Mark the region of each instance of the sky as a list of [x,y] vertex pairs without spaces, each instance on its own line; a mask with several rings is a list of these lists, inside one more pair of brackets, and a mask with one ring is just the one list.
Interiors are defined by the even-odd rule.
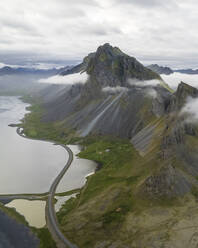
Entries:
[[87,54],[96,50],[98,46],[107,42],[118,47],[126,53],[135,57],[144,64],[157,63],[161,65],[166,65],[175,68],[198,68],[198,34],[197,30],[198,16],[198,0],[192,0],[96,0],[45,0],[47,1],[35,0],[31,1],[25,0],[8,0],[0,2],[1,15],[0,16],[0,64],[7,64],[19,65],[30,64],[42,64],[49,63],[59,65],[74,64],[80,62]]

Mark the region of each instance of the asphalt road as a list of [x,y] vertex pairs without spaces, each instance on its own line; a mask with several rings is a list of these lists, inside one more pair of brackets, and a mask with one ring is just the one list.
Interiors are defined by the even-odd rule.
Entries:
[[[60,144],[67,152],[69,156],[67,161],[64,167],[55,179],[52,184],[49,191],[47,203],[46,201],[46,216],[48,223],[52,229],[51,231],[53,232],[52,235],[55,234],[59,240],[63,243],[64,243],[65,247],[70,248],[78,248],[76,245],[71,243],[64,235],[61,231],[58,224],[54,207],[54,205],[53,201],[56,189],[60,181],[70,166],[73,160],[73,153],[69,147],[65,145]],[[22,129],[18,128],[17,127],[17,132],[20,136],[24,138],[31,139],[23,135],[20,131]],[[53,141],[47,140],[50,142],[54,143]],[[40,139],[36,139],[34,140],[38,140]]]
[[47,204],[48,204],[47,208],[48,212],[48,221],[50,221],[51,226],[53,227],[56,234],[59,238],[66,246],[66,247],[73,248],[77,248],[77,246],[71,243],[63,234],[59,228],[57,221],[56,215],[53,202],[54,197],[56,189],[60,181],[70,166],[73,160],[73,153],[70,148],[65,145],[60,145],[65,148],[69,155],[68,160],[65,166],[56,178],[52,184],[50,188]]

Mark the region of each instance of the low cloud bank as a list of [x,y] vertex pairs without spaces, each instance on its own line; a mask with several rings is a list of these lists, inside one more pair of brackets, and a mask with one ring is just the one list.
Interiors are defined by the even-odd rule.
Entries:
[[160,81],[158,80],[148,80],[142,81],[134,79],[128,79],[128,84],[132,86],[142,87],[153,86],[153,87],[159,85],[160,85]]
[[111,87],[107,86],[109,87],[105,87],[101,90],[104,92],[105,92],[109,93],[114,94],[122,92],[127,92],[128,90],[128,88],[124,87],[116,86],[118,87]]
[[157,91],[155,89],[151,88],[149,89],[145,89],[144,91],[147,96],[151,98],[157,98]]
[[157,91],[153,88],[155,87],[159,85],[160,85],[160,81],[158,80],[146,80],[142,81],[133,79],[129,79],[128,82],[129,85],[131,86],[135,86],[137,87],[144,92],[145,95],[150,98],[157,98]]
[[83,84],[87,81],[89,76],[88,75],[85,71],[84,73],[77,73],[64,76],[56,75],[45,79],[41,79],[38,81],[39,83],[56,84],[75,85],[73,84]]
[[166,83],[168,83],[168,84],[172,89],[176,90],[181,81],[182,81],[194,87],[198,88],[198,75],[194,75],[179,73],[178,72],[168,75],[161,75],[161,76]]
[[[107,86],[109,87],[105,87],[101,90],[104,92],[112,94],[118,94],[118,93],[130,91],[130,88],[117,86],[118,87],[111,87]],[[139,90],[141,90],[147,97],[152,98],[157,98],[157,91],[153,88],[151,86],[148,88],[144,86],[141,86]]]
[[181,111],[181,114],[188,114],[188,116],[185,121],[188,122],[198,122],[198,98],[193,98],[189,97],[186,104]]

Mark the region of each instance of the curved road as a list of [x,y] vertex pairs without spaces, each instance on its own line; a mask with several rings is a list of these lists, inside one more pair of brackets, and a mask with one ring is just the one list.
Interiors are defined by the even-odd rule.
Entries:
[[[60,144],[68,153],[69,157],[67,162],[62,170],[55,179],[52,184],[50,188],[47,202],[46,207],[46,214],[47,222],[51,225],[49,226],[53,229],[52,232],[53,232],[52,235],[55,234],[60,241],[66,246],[64,247],[73,248],[78,248],[78,247],[70,242],[64,235],[61,231],[58,224],[54,207],[53,201],[56,189],[60,181],[70,166],[73,160],[73,153],[69,147],[65,145]],[[18,127],[17,130],[17,134],[24,138],[31,139],[25,136],[21,133],[21,128]],[[45,140],[46,141],[48,141],[54,143],[54,142],[49,140]],[[40,139],[33,139],[34,140],[38,140]],[[45,141],[43,140],[41,140],[41,141]]]

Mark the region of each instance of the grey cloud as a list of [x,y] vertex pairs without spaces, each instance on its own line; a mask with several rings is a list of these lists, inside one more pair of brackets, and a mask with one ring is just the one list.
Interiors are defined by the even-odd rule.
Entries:
[[[98,7],[100,6],[100,2],[96,0],[76,0],[74,1],[75,0],[67,2],[66,6],[67,5],[75,5],[79,6],[80,5],[84,5]],[[65,0],[61,0],[63,4],[65,4]]]
[[169,5],[173,6],[177,6],[176,1],[172,0],[166,0],[168,1],[160,0],[115,0],[115,3],[120,4],[126,4],[135,5],[140,7],[149,8],[160,7],[171,6]]
[[197,44],[198,36],[197,29],[198,15],[197,17],[198,3],[194,0],[162,0],[75,0],[71,1],[59,0],[48,0],[46,5],[45,1],[36,0],[32,1],[22,0],[7,0],[0,2],[1,15],[0,18],[0,28],[1,32],[0,43],[0,60],[20,61],[29,59],[33,61],[40,60],[51,60],[51,59],[63,61],[72,60],[80,60],[91,51],[93,51],[100,45],[107,42],[119,47],[125,52],[136,57],[143,63],[158,62],[163,65],[167,65],[177,67],[188,65],[194,67],[198,67],[198,51]]
[[110,25],[106,23],[106,24],[97,25],[96,23],[94,24],[85,26],[87,27],[85,28],[83,28],[78,31],[80,32],[84,32],[82,33],[90,34],[98,36],[103,36],[114,33],[115,34],[121,34],[122,32],[119,28],[110,26]]
[[162,1],[158,0],[149,0],[151,1],[145,0],[116,0],[114,1],[121,4],[125,3],[123,4],[129,4],[142,6],[149,7],[149,8],[155,6],[162,5]]

